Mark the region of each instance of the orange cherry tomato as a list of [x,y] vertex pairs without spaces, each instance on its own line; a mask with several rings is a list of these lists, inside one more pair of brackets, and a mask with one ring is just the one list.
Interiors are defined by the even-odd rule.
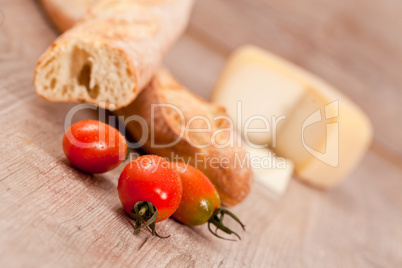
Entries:
[[[238,217],[229,211],[221,207],[220,206],[220,197],[215,187],[204,173],[192,166],[177,162],[171,164],[179,173],[182,181],[183,189],[183,196],[179,207],[172,216],[174,219],[187,225],[200,225],[208,222],[209,231],[219,238],[226,239],[218,234],[218,229],[230,235],[234,234],[240,239],[239,235],[224,225],[223,222],[224,215],[228,215],[237,222],[238,222],[244,231],[245,227]],[[211,224],[215,225],[216,229],[215,231],[211,229]]]
[[173,218],[187,225],[200,225],[206,223],[211,218],[213,214],[220,206],[220,197],[215,187],[207,177],[201,171],[190,165],[186,165],[182,163],[173,163],[173,165],[180,174],[183,186],[183,197],[179,209],[173,214]]

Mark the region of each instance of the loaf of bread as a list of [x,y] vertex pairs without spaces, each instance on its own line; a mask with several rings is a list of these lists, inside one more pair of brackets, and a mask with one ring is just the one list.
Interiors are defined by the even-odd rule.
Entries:
[[238,144],[239,138],[231,124],[224,108],[218,105],[210,103],[196,96],[177,82],[166,69],[159,69],[156,73],[150,84],[136,99],[132,104],[117,111],[118,115],[124,116],[128,130],[142,147],[145,152],[166,157],[173,161],[182,161],[193,165],[203,171],[215,185],[225,206],[233,206],[244,200],[249,193],[252,184],[253,176],[246,153],[242,146]]
[[[38,95],[50,101],[65,102],[84,102],[91,103],[103,108],[110,108],[109,104],[114,104],[116,108],[124,107],[131,103],[142,89],[147,85],[155,70],[159,65],[163,55],[180,35],[186,27],[192,6],[194,0],[99,0],[92,3],[85,1],[91,7],[87,10],[82,9],[83,4],[77,12],[80,14],[85,13],[84,17],[79,19],[79,23],[59,37],[40,59],[35,70],[34,84]],[[58,2],[57,0],[52,0],[53,4]],[[60,25],[64,26],[64,22],[60,21]]]
[[45,11],[45,12],[53,24],[59,32],[64,32],[69,29],[80,20],[84,18],[86,14],[89,10],[92,5],[100,1],[98,0],[43,0],[39,0],[40,3]]

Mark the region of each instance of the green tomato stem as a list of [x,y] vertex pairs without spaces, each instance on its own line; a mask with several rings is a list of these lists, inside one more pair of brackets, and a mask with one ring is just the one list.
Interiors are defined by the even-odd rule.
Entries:
[[143,205],[138,213],[139,216],[143,216],[147,211],[148,209],[148,205]]
[[158,216],[158,211],[154,205],[150,202],[140,201],[135,204],[133,209],[130,214],[131,216],[135,221],[134,235],[135,234],[139,234],[142,229],[145,228],[153,235],[151,236],[156,236],[160,238],[167,238],[171,236],[163,237],[158,234],[155,229],[156,225],[156,220]]
[[[237,216],[228,210],[223,208],[218,208],[213,214],[211,218],[209,219],[208,224],[208,228],[211,233],[215,236],[222,239],[232,241],[236,241],[236,240],[224,238],[218,234],[218,230],[220,230],[230,235],[235,235],[241,241],[241,237],[235,232],[223,224],[223,220],[225,215],[228,215],[238,223],[242,228],[245,232],[245,226],[240,220]],[[214,232],[211,228],[211,224],[213,224],[216,228]]]

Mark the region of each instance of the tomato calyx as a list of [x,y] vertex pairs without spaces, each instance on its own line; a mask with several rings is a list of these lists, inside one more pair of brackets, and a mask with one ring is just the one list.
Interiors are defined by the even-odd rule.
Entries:
[[131,216],[135,221],[134,234],[139,234],[142,229],[144,228],[148,230],[152,235],[152,236],[156,236],[160,238],[168,238],[171,236],[170,235],[166,237],[161,236],[157,233],[155,229],[156,225],[156,220],[158,217],[158,211],[154,205],[150,202],[142,201],[140,201],[135,204],[133,209],[130,214]]
[[[232,241],[237,241],[233,239],[224,238],[218,234],[218,230],[220,230],[230,235],[234,234],[241,241],[241,237],[235,232],[223,224],[223,220],[225,215],[228,215],[238,223],[242,228],[245,232],[245,226],[240,220],[237,216],[228,210],[220,207],[221,208],[216,209],[212,216],[211,217],[208,221],[208,228],[211,233],[215,236],[221,239]],[[211,228],[211,224],[213,224],[216,228],[214,232]]]

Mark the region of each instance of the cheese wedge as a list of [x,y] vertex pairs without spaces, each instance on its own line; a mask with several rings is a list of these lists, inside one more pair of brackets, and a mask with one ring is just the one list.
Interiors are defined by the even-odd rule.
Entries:
[[254,179],[273,192],[278,195],[284,194],[288,186],[290,180],[292,176],[294,167],[293,162],[284,158],[275,156],[275,153],[265,148],[258,148],[246,147],[247,152],[249,153],[250,161],[254,175]]
[[349,175],[359,162],[370,144],[372,139],[372,126],[366,115],[350,100],[335,89],[315,76],[280,58],[254,46],[246,46],[237,50],[230,58],[217,84],[212,96],[213,101],[225,107],[245,140],[260,145],[268,145],[277,154],[293,161],[298,178],[303,181],[319,188],[329,188],[338,184]]

